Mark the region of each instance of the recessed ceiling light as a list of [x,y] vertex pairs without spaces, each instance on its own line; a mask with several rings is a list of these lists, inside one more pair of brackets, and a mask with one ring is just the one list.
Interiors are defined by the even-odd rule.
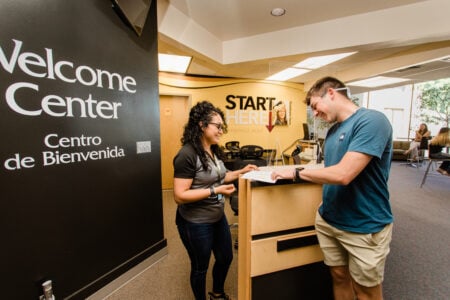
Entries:
[[284,69],[284,70],[274,74],[266,79],[267,80],[283,81],[299,76],[308,72],[310,72],[310,70],[297,68],[286,68],[288,69]]
[[278,16],[283,16],[286,12],[286,10],[282,8],[275,8],[271,10],[271,15],[273,16],[280,17]]
[[353,54],[357,52],[346,52],[348,53],[343,53],[331,55],[320,56],[316,57],[312,57],[304,60],[295,65],[295,67],[312,69],[316,69],[326,65],[344,58]]
[[306,73],[310,71],[331,63],[356,53],[357,52],[349,52],[347,53],[343,53],[332,55],[321,56],[309,58],[302,61],[296,64],[292,67],[288,68],[273,75],[265,79],[270,80],[284,81],[289,79]]
[[378,87],[393,84],[402,82],[410,80],[411,79],[400,78],[394,77],[376,76],[378,77],[374,77],[363,80],[353,82],[346,84],[350,86],[373,87]]
[[159,70],[160,71],[169,72],[186,73],[187,70],[191,61],[192,57],[166,54],[158,54]]

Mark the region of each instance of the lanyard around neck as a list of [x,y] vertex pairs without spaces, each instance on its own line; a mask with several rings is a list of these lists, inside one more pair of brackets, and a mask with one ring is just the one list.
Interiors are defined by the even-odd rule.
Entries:
[[216,156],[213,152],[213,158],[207,151],[207,155],[212,162],[213,164],[213,166],[217,173],[219,182],[220,184],[221,177],[220,170],[221,172],[221,167],[219,162]]

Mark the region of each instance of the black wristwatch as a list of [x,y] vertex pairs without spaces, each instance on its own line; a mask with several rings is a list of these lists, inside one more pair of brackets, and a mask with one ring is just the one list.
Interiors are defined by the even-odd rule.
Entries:
[[210,197],[215,197],[216,195],[215,190],[214,192],[214,188],[212,185],[210,188]]
[[299,168],[295,168],[295,175],[293,179],[294,182],[299,183],[297,182],[301,182],[303,181],[300,177],[300,172],[305,169],[302,167],[297,167]]

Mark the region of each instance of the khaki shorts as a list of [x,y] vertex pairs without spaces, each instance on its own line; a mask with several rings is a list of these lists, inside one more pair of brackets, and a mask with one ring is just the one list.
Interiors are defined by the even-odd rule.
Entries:
[[324,263],[329,266],[348,266],[351,276],[358,284],[368,287],[372,287],[382,283],[386,258],[390,250],[389,246],[392,235],[392,223],[385,226],[380,232],[369,234],[363,234],[344,231],[338,229],[328,224],[317,212],[315,226],[320,246],[324,255]]

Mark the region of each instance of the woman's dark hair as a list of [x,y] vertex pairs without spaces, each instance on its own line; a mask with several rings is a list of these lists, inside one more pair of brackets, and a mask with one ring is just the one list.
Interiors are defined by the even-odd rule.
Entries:
[[[189,115],[188,123],[185,125],[183,135],[181,139],[182,146],[188,144],[192,145],[200,159],[204,170],[208,170],[208,158],[201,142],[201,138],[203,134],[202,128],[206,128],[210,123],[214,115],[219,115],[223,121],[222,127],[223,133],[227,133],[227,126],[223,112],[208,101],[201,101],[191,108]],[[211,151],[222,160],[225,160],[225,155],[219,145],[211,145]]]
[[423,135],[424,134],[428,132],[428,128],[426,124],[424,123],[420,124],[423,125],[424,125],[424,129],[422,131],[419,127],[419,133]]

